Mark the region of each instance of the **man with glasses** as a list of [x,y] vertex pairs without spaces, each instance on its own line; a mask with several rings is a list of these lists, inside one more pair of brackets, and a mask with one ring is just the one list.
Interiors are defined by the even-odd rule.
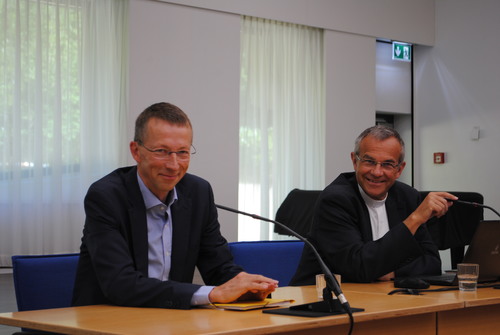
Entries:
[[[424,224],[431,218],[443,216],[452,204],[448,199],[458,199],[448,192],[431,192],[422,202],[417,190],[397,180],[405,167],[404,154],[404,142],[396,130],[383,126],[373,126],[364,131],[356,138],[354,151],[350,154],[354,172],[343,173],[322,191],[317,201],[309,238],[323,256],[332,272],[342,275],[342,281],[361,282],[370,282],[378,280],[389,280],[397,277],[441,273],[441,263],[437,247],[433,242]],[[314,284],[315,277],[321,270],[311,250],[305,247],[300,264],[291,284],[296,285]]]
[[[193,134],[190,120],[182,110],[170,103],[158,103],[149,107],[140,114],[136,121],[134,141],[130,142],[130,151],[137,165],[118,169],[91,185],[85,198],[84,204],[86,215],[72,305],[109,304],[128,306],[188,309],[192,306],[247,299],[263,299],[277,287],[277,281],[258,275],[245,273],[242,268],[234,264],[226,241],[221,234],[212,189],[208,182],[187,172],[191,156],[196,152],[192,144]],[[196,266],[207,286],[192,284]]]

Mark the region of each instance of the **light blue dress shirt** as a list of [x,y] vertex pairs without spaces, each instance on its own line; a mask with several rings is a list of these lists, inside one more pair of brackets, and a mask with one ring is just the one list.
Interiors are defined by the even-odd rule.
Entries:
[[[166,281],[169,279],[169,274],[171,266],[172,236],[172,224],[171,207],[178,199],[177,193],[175,187],[168,195],[165,203],[159,200],[146,186],[138,174],[137,176],[140,189],[145,203],[147,219],[148,239],[148,277]],[[191,301],[191,305],[199,305],[210,304],[208,296],[214,286],[203,286],[194,293]]]

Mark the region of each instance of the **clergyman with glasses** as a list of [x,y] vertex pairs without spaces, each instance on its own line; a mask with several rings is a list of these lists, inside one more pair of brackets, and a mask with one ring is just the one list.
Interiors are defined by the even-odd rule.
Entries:
[[[359,282],[371,282],[379,280],[389,280],[399,277],[441,273],[441,262],[437,248],[430,236],[425,224],[430,218],[443,216],[452,204],[448,199],[457,200],[455,196],[446,192],[432,192],[422,201],[417,190],[397,180],[405,167],[405,151],[404,142],[396,130],[389,127],[377,125],[364,130],[355,141],[354,152],[350,153],[354,172],[342,173],[321,192],[315,207],[309,239],[317,248],[332,272],[341,275],[342,281]],[[291,282],[292,285],[305,285],[314,284],[316,276],[321,270],[311,250],[305,246],[298,269]]]
[[[137,165],[119,168],[91,185],[84,200],[86,218],[84,227],[73,297],[73,305],[111,304],[125,306],[188,309],[193,306],[247,299],[263,299],[277,287],[277,281],[257,274],[249,274],[234,263],[226,241],[221,234],[212,189],[209,183],[203,179],[187,172],[191,157],[194,153],[192,125],[188,117],[180,108],[168,103],[157,103],[145,109],[136,120],[134,140],[130,144],[130,151]],[[196,266],[206,285],[192,284]]]

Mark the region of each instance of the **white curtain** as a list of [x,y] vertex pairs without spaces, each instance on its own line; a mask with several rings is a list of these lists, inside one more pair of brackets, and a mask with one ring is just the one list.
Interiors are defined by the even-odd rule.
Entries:
[[[240,160],[239,209],[274,219],[277,209],[286,196],[293,188],[310,189],[324,189],[324,170],[325,134],[323,38],[322,30],[298,25],[251,17],[243,17],[241,33],[241,81],[240,104]],[[252,218],[240,218],[238,240],[273,239],[273,227],[265,223],[248,222]]]
[[74,252],[78,251],[84,221],[83,198],[91,182],[126,162],[127,68],[128,0],[0,0],[0,266],[9,266],[13,254],[40,254]]

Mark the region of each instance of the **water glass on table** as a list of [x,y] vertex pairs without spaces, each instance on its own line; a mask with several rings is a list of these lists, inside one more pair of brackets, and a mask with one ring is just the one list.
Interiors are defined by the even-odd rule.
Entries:
[[459,291],[476,291],[477,287],[477,283],[479,271],[479,265],[477,264],[465,263],[461,263],[457,265],[457,273],[459,284]]

